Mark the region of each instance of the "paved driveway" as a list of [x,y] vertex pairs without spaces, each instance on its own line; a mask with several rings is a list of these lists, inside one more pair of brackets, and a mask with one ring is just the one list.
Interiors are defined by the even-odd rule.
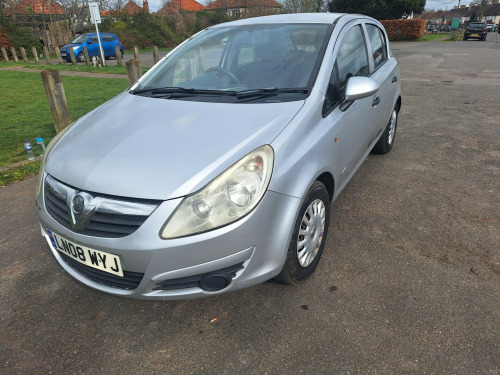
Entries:
[[500,148],[500,88],[499,46],[490,32],[487,42],[425,43],[394,43],[394,53],[400,58],[404,99],[395,147],[389,155],[369,157],[331,209],[333,218],[323,258],[313,278],[295,288],[268,283],[230,294],[202,300],[171,302],[150,302],[121,299],[90,290],[72,279],[56,264],[39,233],[34,204],[35,177],[0,189],[0,301],[0,374],[400,374],[500,374]]

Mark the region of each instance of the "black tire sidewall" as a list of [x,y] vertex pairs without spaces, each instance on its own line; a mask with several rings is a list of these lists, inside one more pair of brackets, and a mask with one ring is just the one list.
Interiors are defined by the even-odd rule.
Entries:
[[[294,228],[288,249],[287,255],[283,269],[278,277],[283,282],[287,284],[295,284],[308,278],[313,273],[317,266],[321,257],[326,242],[330,217],[330,199],[327,191],[324,185],[317,180],[311,187],[304,199],[295,222]],[[297,254],[297,242],[302,219],[309,205],[316,199],[322,200],[325,206],[325,227],[322,241],[313,262],[306,267],[300,266]]]
[[396,107],[392,110],[396,112],[396,123],[394,129],[394,133],[393,138],[391,143],[389,143],[389,135],[393,112],[391,110],[391,116],[383,133],[379,140],[375,145],[372,152],[376,154],[384,154],[390,152],[394,144],[396,137],[398,121],[398,111]]

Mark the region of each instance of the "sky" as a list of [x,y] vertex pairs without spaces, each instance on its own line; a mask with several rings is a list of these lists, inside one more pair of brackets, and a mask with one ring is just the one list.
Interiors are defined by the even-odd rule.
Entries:
[[[457,0],[427,0],[426,2],[425,9],[428,10],[441,10],[452,9],[454,5],[455,6],[458,5],[459,1]],[[460,0],[460,5],[465,5],[469,6],[469,4],[473,1],[471,0],[462,0],[461,2]]]
[[[444,10],[453,8],[453,6],[458,5],[458,0],[427,0],[425,8],[427,10],[436,10],[440,9]],[[150,11],[155,12],[161,8],[162,0],[148,0]],[[472,0],[461,0],[460,4],[468,6]],[[206,4],[209,0],[196,0],[202,4]],[[142,0],[136,0],[137,2],[142,4]]]

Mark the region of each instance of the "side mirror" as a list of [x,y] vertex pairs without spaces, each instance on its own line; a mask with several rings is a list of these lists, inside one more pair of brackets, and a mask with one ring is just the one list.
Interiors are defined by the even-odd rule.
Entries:
[[345,97],[345,102],[351,102],[360,99],[368,97],[376,93],[379,88],[379,84],[374,79],[367,77],[352,77],[348,79],[346,88]]
[[92,40],[88,40],[87,43],[88,45],[93,44]]

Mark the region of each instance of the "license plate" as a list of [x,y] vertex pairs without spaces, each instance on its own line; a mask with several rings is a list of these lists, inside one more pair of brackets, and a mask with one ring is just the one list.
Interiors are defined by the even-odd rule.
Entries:
[[62,57],[66,57],[67,55],[67,53],[63,52],[61,54]]
[[471,34],[472,37],[479,37],[479,34]]
[[123,272],[120,260],[118,256],[109,253],[79,245],[49,230],[46,230],[48,235],[54,248],[60,252],[85,265],[96,269],[122,277],[123,277]]

